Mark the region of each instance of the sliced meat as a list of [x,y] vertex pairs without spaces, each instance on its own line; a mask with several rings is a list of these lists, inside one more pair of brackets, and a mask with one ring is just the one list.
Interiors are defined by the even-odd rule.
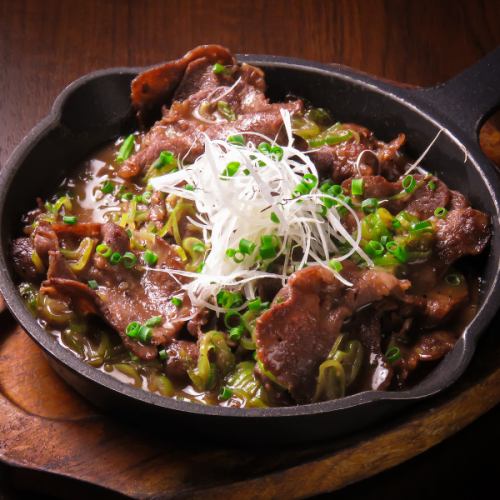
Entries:
[[[434,177],[424,180],[424,176],[415,174],[414,177],[417,182],[417,185],[420,184],[412,194],[410,200],[404,209],[422,219],[425,219],[433,216],[435,209],[439,207],[448,207],[451,199],[450,192],[445,183]],[[432,180],[435,185],[435,189],[430,188],[428,183]]]
[[34,248],[32,239],[28,237],[23,237],[13,240],[11,247],[11,254],[16,272],[24,279],[31,281],[36,281],[39,275],[32,259]]
[[[59,252],[51,252],[51,271],[43,287],[43,292],[70,296],[74,302],[77,309],[85,313],[100,311],[100,315],[119,333],[127,348],[143,359],[154,359],[157,355],[156,345],[167,344],[174,338],[190,316],[196,315],[198,311],[192,308],[187,297],[181,292],[179,282],[164,270],[183,268],[182,263],[177,253],[168,243],[158,237],[151,249],[158,255],[158,261],[154,269],[141,271],[137,269],[127,269],[121,265],[112,265],[100,255],[94,255],[92,262],[82,279],[95,280],[98,284],[98,290],[94,292],[87,285],[76,280],[74,275],[67,275],[69,270]],[[126,334],[126,329],[129,323],[136,321],[142,324],[154,316],[161,316],[163,321],[161,325],[153,327],[152,345],[143,346],[140,342],[130,339]],[[115,251],[122,253],[130,250],[129,238],[122,228],[112,223],[102,225],[101,234],[103,241]],[[174,295],[182,298],[184,304],[180,307],[175,306],[171,300]],[[90,301],[94,307],[88,306]]]
[[422,362],[435,362],[443,358],[454,346],[457,340],[455,335],[451,332],[444,330],[438,330],[420,336],[414,345],[408,349],[401,349],[402,357],[395,364],[395,368],[398,373],[398,382],[400,386],[404,385],[411,374],[419,367]]
[[59,249],[59,243],[58,238],[56,233],[50,225],[44,224],[40,224],[36,229],[34,235],[33,245],[36,252],[44,264],[48,267],[49,251],[55,251]]
[[167,359],[165,365],[165,369],[167,376],[177,380],[186,380],[188,370],[194,368],[198,357],[199,349],[197,343],[180,340],[174,340],[167,346]]
[[423,313],[425,319],[424,326],[428,328],[438,326],[451,317],[467,300],[469,296],[466,280],[462,280],[459,284],[451,285],[442,280],[439,284],[425,295],[425,309]]
[[75,275],[68,265],[66,261],[59,250],[54,251],[49,251],[49,265],[47,273],[47,279],[58,278],[73,280],[77,279]]
[[[153,163],[162,151],[167,150],[188,162],[192,162],[203,152],[205,134],[211,139],[223,139],[238,132],[253,132],[263,134],[274,139],[280,131],[283,124],[280,111],[285,108],[292,114],[302,110],[303,106],[301,101],[286,103],[270,104],[264,93],[264,80],[262,71],[248,65],[235,66],[229,75],[222,74],[214,75],[212,68],[213,61],[208,58],[198,58],[187,66],[182,82],[175,92],[174,101],[170,107],[164,109],[163,118],[156,123],[145,136],[139,151],[126,161],[119,171],[120,176],[127,179],[137,176]],[[235,119],[212,115],[214,119],[201,117],[199,107],[202,102],[207,105],[211,112],[217,111],[217,100],[223,100],[231,107],[235,114]],[[245,138],[261,141],[260,137],[249,134]]]
[[364,364],[371,366],[370,374],[369,387],[373,390],[383,390],[390,386],[393,373],[392,369],[385,359],[381,350],[381,339],[382,329],[380,308],[375,313],[371,308],[367,308],[356,314],[351,329],[356,335],[365,349]]
[[356,162],[358,157],[364,150],[369,149],[373,150],[373,146],[369,146],[365,144],[356,142],[353,139],[334,146],[323,146],[318,150],[310,153],[310,157],[318,170],[321,177],[331,178],[336,183],[340,183],[346,179],[354,176],[359,173],[365,176],[373,175],[376,171],[372,166],[364,164],[360,164],[360,172],[356,169]]
[[51,225],[51,229],[58,235],[67,235],[79,237],[90,237],[97,238],[100,236],[101,228],[101,224],[99,223],[87,222],[89,223],[63,224],[57,223]]
[[128,235],[124,229],[114,223],[108,222],[103,225],[100,229],[100,234],[104,243],[114,252],[119,252],[121,255],[130,250],[130,239]]
[[[330,177],[335,183],[340,183],[346,179],[358,175],[369,176],[380,174],[391,180],[395,180],[403,173],[406,163],[403,156],[399,152],[405,141],[405,137],[403,133],[389,143],[377,141],[372,133],[361,127],[354,124],[344,124],[342,128],[356,131],[360,137],[360,141],[351,140],[332,146],[324,146],[310,154],[311,158],[322,177]],[[364,156],[360,158],[359,172],[355,164],[363,151],[373,151],[376,165],[364,162]]]
[[168,62],[154,67],[140,74],[132,81],[131,88],[131,98],[133,107],[138,113],[139,118],[143,120],[153,111],[168,101],[181,81],[187,67],[192,62],[202,58],[206,60],[212,64],[217,62],[227,65],[233,65],[235,62],[234,58],[227,48],[217,45],[204,45],[195,48],[177,60]]
[[446,218],[439,220],[436,225],[435,244],[435,249],[440,259],[446,264],[450,264],[462,257],[466,255],[478,255],[483,251],[487,244],[491,234],[490,223],[489,217],[482,212],[469,207],[467,208],[454,210],[448,213]]
[[354,284],[348,288],[338,281],[330,271],[320,266],[311,266],[293,274],[290,278],[287,286],[280,291],[272,307],[259,318],[256,324],[255,334],[258,356],[266,369],[275,376],[279,384],[286,388],[297,402],[309,402],[313,394],[319,365],[326,359],[345,319],[358,309],[370,303],[375,302],[388,295],[401,296],[409,286],[409,282],[399,280],[384,271],[362,270],[346,261],[343,275]]

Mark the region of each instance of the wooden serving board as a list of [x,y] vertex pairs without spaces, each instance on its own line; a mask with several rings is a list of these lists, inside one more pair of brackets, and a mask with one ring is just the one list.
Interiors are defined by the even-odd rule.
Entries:
[[[38,494],[44,492],[64,498],[107,498],[124,495],[134,498],[235,498],[239,500],[261,498],[300,498],[338,489],[397,465],[430,448],[463,428],[500,402],[500,315],[481,339],[472,363],[462,378],[448,390],[412,408],[381,425],[344,438],[316,444],[275,448],[233,448],[179,438],[174,441],[170,436],[175,433],[167,422],[133,426],[103,414],[81,398],[51,370],[42,352],[7,312],[0,296],[0,460],[13,468],[8,469],[17,479],[17,484]],[[500,152],[500,135],[497,128],[491,127],[481,137],[482,146],[493,157]],[[137,429],[156,429],[154,433]]]

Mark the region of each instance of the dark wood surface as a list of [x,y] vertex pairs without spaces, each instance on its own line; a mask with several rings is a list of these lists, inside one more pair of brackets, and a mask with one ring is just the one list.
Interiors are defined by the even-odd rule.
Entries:
[[[0,1],[0,166],[5,162],[15,146],[36,122],[47,113],[55,97],[69,82],[90,71],[110,66],[147,65],[178,56],[197,44],[214,42],[226,45],[236,52],[280,54],[345,64],[381,77],[417,85],[430,85],[447,79],[477,60],[500,43],[500,1],[362,1],[346,0],[324,1],[154,1],[112,0],[90,1]],[[495,419],[483,417],[485,423],[475,428],[476,434],[458,434],[446,452],[428,452],[426,466],[413,462],[346,490],[338,495],[346,499],[350,493],[368,498],[395,498],[404,494],[400,477],[405,477],[410,483],[422,485],[422,471],[426,472],[427,490],[417,490],[429,497],[451,487],[442,478],[452,479],[460,469],[455,458],[459,455],[471,457],[468,467],[471,483],[483,484],[496,478],[485,474],[492,464],[480,452],[488,435],[488,445],[500,444]],[[9,469],[0,473],[0,480],[30,487],[28,475],[20,469]],[[485,138],[491,153],[498,155],[500,139],[494,133]],[[279,492],[279,478],[271,476],[265,484]],[[272,455],[282,468],[287,464],[287,453]],[[51,495],[66,482],[52,483]],[[464,404],[473,403],[478,410],[481,401],[464,399]],[[465,468],[462,477],[452,484],[464,484]],[[8,495],[15,499],[20,493],[16,490]],[[461,420],[463,426],[474,418]],[[47,403],[41,396],[37,404]],[[0,434],[0,451],[3,445]]]

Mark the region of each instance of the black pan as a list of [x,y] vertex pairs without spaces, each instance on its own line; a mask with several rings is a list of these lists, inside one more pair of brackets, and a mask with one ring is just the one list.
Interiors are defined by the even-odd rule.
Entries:
[[453,349],[432,373],[414,388],[399,392],[364,392],[337,400],[301,406],[263,409],[241,409],[214,407],[177,401],[131,387],[85,364],[42,329],[26,308],[16,289],[16,279],[9,254],[10,240],[19,233],[21,215],[34,206],[35,196],[48,196],[71,168],[97,147],[134,128],[131,118],[129,96],[131,79],[144,68],[121,68],[99,71],[83,77],[66,88],[57,99],[49,116],[30,132],[0,172],[0,221],[1,225],[0,286],[8,306],[17,320],[44,350],[53,368],[76,390],[100,407],[128,416],[146,413],[183,424],[221,439],[283,442],[304,441],[340,435],[368,425],[415,402],[444,390],[463,373],[470,361],[478,340],[498,310],[500,299],[499,261],[500,257],[499,205],[500,183],[495,169],[478,147],[478,127],[500,103],[500,47],[471,68],[446,83],[436,87],[416,90],[397,87],[344,67],[279,57],[255,55],[242,55],[238,59],[265,69],[270,97],[280,99],[290,93],[306,98],[315,105],[330,109],[339,121],[358,122],[373,130],[380,139],[389,140],[402,131],[408,136],[407,153],[416,159],[441,129],[442,133],[423,163],[429,170],[434,171],[451,187],[467,195],[473,206],[491,215],[494,231],[486,257],[475,261],[483,278],[477,314]]

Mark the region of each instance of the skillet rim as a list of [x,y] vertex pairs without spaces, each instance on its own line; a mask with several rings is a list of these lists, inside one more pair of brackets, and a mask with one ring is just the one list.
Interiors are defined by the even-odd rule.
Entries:
[[[177,413],[203,415],[221,418],[280,418],[338,413],[357,407],[366,407],[387,401],[404,403],[424,399],[444,390],[457,380],[465,371],[475,350],[477,340],[491,322],[500,306],[500,278],[498,273],[484,294],[483,303],[448,356],[443,359],[424,380],[410,389],[402,391],[364,391],[340,399],[302,405],[259,409],[226,407],[196,404],[176,400],[133,387],[87,364],[70,351],[62,346],[41,327],[25,306],[7,269],[6,253],[2,247],[0,251],[0,284],[7,305],[15,318],[35,342],[55,361],[90,383],[96,384],[121,396]],[[277,56],[245,54],[236,56],[238,61],[258,65],[280,67],[328,75],[361,88],[365,91],[382,94],[417,114],[438,128],[443,128],[449,138],[460,148],[465,150],[472,165],[485,183],[496,211],[497,218],[494,222],[498,228],[499,201],[494,192],[500,193],[500,181],[494,168],[476,144],[443,113],[435,113],[419,93],[433,88],[417,90],[402,88],[341,65],[328,65],[301,59]],[[48,133],[60,124],[64,108],[70,96],[81,87],[99,78],[118,75],[134,75],[148,68],[141,67],[117,67],[91,72],[70,83],[57,97],[48,115],[33,128],[16,148],[5,165],[0,171],[0,224],[3,218],[4,203],[12,179],[33,147]],[[496,230],[491,238],[489,259],[496,260],[498,268],[500,257],[500,238]]]

